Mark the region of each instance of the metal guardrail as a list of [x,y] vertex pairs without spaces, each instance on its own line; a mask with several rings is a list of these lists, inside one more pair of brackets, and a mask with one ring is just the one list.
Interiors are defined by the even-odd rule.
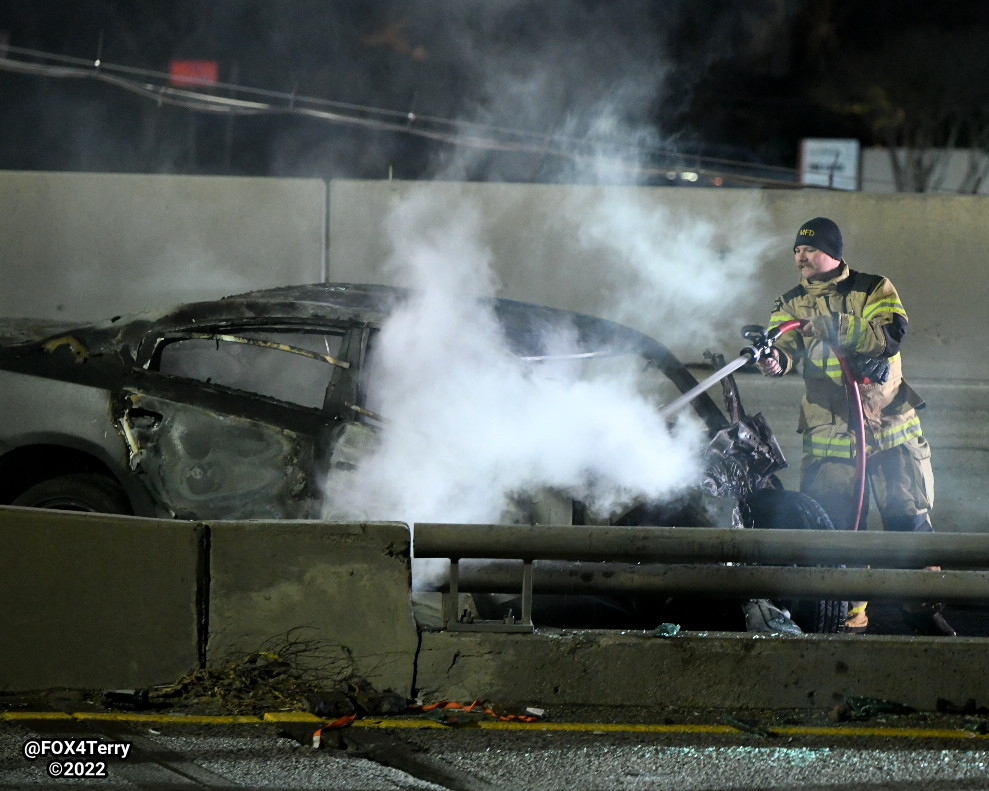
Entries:
[[[989,534],[961,533],[913,533],[665,527],[488,525],[419,523],[414,526],[414,555],[420,558],[449,558],[451,563],[445,618],[447,628],[531,630],[532,595],[538,593],[618,593],[641,592],[748,598],[895,599],[989,604]],[[522,593],[521,623],[464,624],[456,612],[457,593],[518,592]],[[461,565],[462,560],[486,561]],[[852,564],[871,568],[842,568]]]

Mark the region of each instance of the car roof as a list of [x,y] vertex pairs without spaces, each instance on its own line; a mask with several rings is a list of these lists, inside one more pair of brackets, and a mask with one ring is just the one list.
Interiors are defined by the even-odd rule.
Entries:
[[[258,289],[211,300],[187,303],[109,318],[99,322],[68,326],[63,322],[38,320],[0,319],[0,349],[25,343],[42,347],[47,340],[62,334],[78,335],[89,349],[106,351],[124,345],[136,350],[147,331],[182,331],[191,327],[218,328],[270,320],[295,324],[328,322],[357,323],[380,328],[396,307],[416,294],[412,290],[379,284],[313,283]],[[655,362],[683,393],[698,383],[679,359],[663,343],[626,325],[581,313],[513,300],[465,295],[465,299],[476,300],[489,305],[502,326],[508,349],[516,355],[535,359],[623,353],[636,353]],[[719,428],[727,424],[723,414],[707,393],[701,393],[692,404],[710,427]],[[545,348],[546,341],[554,335],[546,330],[566,331],[576,340],[574,353],[561,355]]]
[[[300,320],[308,319],[358,322],[380,328],[396,307],[414,297],[416,292],[404,288],[377,284],[313,283],[260,289],[227,296],[216,300],[178,305],[155,316],[147,313],[114,320],[117,324],[153,322],[162,322],[177,325],[214,318],[232,322],[267,317]],[[502,298],[481,298],[466,294],[464,299],[475,300],[490,306],[502,327],[511,350],[522,356],[543,355],[547,330],[562,328],[575,333],[578,347],[586,351],[631,351],[642,352],[663,347],[647,335],[622,324],[576,312]]]
[[[544,347],[550,329],[563,329],[575,333],[577,349],[589,353],[638,353],[655,362],[683,393],[698,383],[679,359],[661,342],[626,325],[581,313],[503,298],[483,298],[467,295],[465,299],[474,299],[490,305],[503,329],[510,351],[522,357],[551,357],[569,356],[549,353]],[[245,312],[271,310],[277,305],[284,311],[290,306],[299,314],[319,315],[329,309],[353,320],[361,320],[373,326],[380,326],[397,305],[413,296],[413,290],[375,284],[317,283],[264,289],[231,296],[220,301],[229,304],[240,303]],[[694,398],[693,406],[711,428],[720,428],[728,424],[722,412],[705,391]]]

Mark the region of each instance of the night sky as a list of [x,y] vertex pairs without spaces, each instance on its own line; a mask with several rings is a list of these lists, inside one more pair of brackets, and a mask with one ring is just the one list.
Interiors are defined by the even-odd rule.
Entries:
[[[578,181],[588,177],[575,163],[588,154],[604,154],[637,165],[611,177],[649,183],[668,165],[687,162],[728,177],[746,174],[769,181],[792,181],[801,137],[856,137],[865,145],[887,143],[903,132],[895,119],[927,118],[933,143],[979,141],[987,102],[979,76],[989,38],[989,3],[976,0],[937,3],[917,0],[622,0],[345,0],[148,0],[124,3],[93,0],[0,0],[0,30],[10,59],[47,67],[29,74],[0,71],[0,168],[387,178],[447,177],[520,181]],[[97,58],[107,72],[153,87],[167,86],[171,61],[185,59],[215,61],[221,86],[207,87],[205,93],[266,103],[268,111],[251,115],[188,109],[91,78]],[[299,106],[334,111],[336,119],[300,115]],[[74,76],[56,76],[56,66],[72,66]]]

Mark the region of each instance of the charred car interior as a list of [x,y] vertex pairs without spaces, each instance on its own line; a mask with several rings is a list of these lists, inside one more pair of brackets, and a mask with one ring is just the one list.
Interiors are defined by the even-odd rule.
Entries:
[[[375,285],[317,284],[269,289],[75,326],[23,319],[0,321],[0,502],[7,504],[183,519],[312,519],[334,514],[324,484],[328,473],[353,469],[388,416],[378,414],[369,370],[377,335],[392,310],[408,296],[400,289]],[[783,489],[774,473],[787,464],[764,417],[745,414],[733,377],[723,380],[724,412],[705,391],[690,402],[710,437],[702,477],[691,490],[668,502],[639,504],[616,515],[602,516],[578,502],[521,496],[519,508],[506,519],[519,523],[546,523],[831,528],[814,501]],[[623,325],[579,314],[507,300],[488,300],[511,353],[536,365],[637,354],[668,396],[684,393],[698,383],[688,369],[660,342]],[[655,596],[620,602],[604,598],[574,598],[564,604],[544,596],[541,623],[632,625],[677,619],[689,625],[697,607]],[[781,611],[804,631],[837,631],[844,620],[840,602],[779,603]],[[574,329],[580,355],[549,355],[541,340],[545,327],[562,322]],[[752,628],[738,602],[700,608],[718,619],[694,620],[702,627]],[[498,614],[508,605],[504,597],[478,597],[478,607]],[[723,358],[708,355],[715,368]]]

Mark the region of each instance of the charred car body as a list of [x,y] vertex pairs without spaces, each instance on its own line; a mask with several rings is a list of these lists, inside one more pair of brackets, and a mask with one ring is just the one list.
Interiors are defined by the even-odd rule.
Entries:
[[[0,322],[0,503],[189,519],[303,519],[321,517],[321,483],[333,464],[351,464],[354,431],[372,431],[381,418],[372,411],[368,366],[379,329],[406,292],[381,285],[316,284],[275,288],[71,327],[23,319]],[[779,519],[780,500],[764,494],[781,490],[774,473],[786,463],[762,416],[745,416],[732,378],[725,380],[727,417],[706,392],[690,402],[711,436],[705,474],[694,491],[673,503],[642,505],[611,520],[617,524],[704,524],[711,521],[710,501],[724,503],[720,526],[768,526]],[[489,300],[511,354],[544,358],[539,339],[543,327],[563,321],[575,330],[580,349],[638,354],[680,394],[698,384],[686,367],[661,343],[631,328],[593,317],[507,300]],[[578,505],[565,513],[574,522],[593,521]]]

